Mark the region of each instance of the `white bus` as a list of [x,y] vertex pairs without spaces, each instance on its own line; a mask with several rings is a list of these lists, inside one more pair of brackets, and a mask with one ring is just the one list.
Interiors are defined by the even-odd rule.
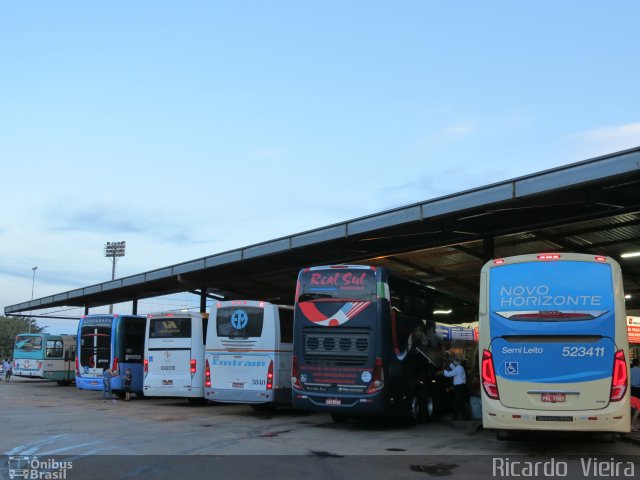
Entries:
[[630,410],[627,362],[629,351],[622,279],[619,265],[612,258],[584,254],[563,253],[559,254],[531,254],[493,260],[486,263],[481,272],[479,323],[479,358],[481,366],[483,428],[498,430],[498,438],[509,438],[513,430],[540,430],[610,432],[604,435],[612,440],[614,432],[630,432]]
[[166,312],[147,315],[144,354],[144,374],[143,391],[145,396],[168,397],[183,397],[194,403],[204,400],[203,386],[204,382],[204,351],[208,317],[207,313],[175,312]]
[[221,301],[212,307],[210,314],[211,324],[207,334],[205,373],[205,399],[220,402],[251,404],[258,408],[280,404],[291,404],[291,373],[292,351],[293,307],[276,305],[267,302],[247,300]]

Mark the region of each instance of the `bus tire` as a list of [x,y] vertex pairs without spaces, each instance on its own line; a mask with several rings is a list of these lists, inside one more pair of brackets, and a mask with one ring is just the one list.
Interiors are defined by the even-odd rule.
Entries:
[[67,386],[71,384],[71,381],[69,380],[60,380],[56,382],[59,386]]
[[436,414],[436,403],[434,398],[431,393],[424,393],[421,403],[422,405],[422,417],[425,422],[430,422],[435,418]]
[[337,413],[333,413],[332,412],[331,417],[334,423],[343,424],[348,422],[348,415],[344,414]]
[[198,397],[189,397],[191,398],[187,398],[188,403],[192,405],[202,405],[206,404],[206,400],[204,398]]
[[413,395],[410,400],[405,418],[406,422],[408,426],[414,426],[418,424],[422,420],[423,414],[422,402],[418,395]]
[[509,430],[499,430],[496,432],[496,436],[498,440],[503,441],[514,440],[515,436],[514,432]]

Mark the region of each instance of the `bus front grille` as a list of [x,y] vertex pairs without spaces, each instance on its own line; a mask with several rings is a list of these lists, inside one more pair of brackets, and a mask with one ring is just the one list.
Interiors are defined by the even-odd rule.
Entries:
[[363,328],[308,327],[303,330],[303,350],[305,362],[309,364],[344,366],[365,366],[369,357],[370,345],[370,330]]

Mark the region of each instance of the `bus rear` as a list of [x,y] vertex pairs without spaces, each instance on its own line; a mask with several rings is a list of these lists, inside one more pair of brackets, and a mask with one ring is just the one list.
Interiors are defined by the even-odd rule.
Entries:
[[43,378],[44,356],[44,334],[25,334],[17,335],[14,343],[13,364],[13,375],[21,377],[32,378]]
[[291,404],[291,372],[293,311],[292,307],[279,306],[267,302],[246,300],[236,300],[216,303],[210,314],[211,324],[208,330],[205,370],[205,399],[213,401],[235,403],[260,404]]
[[563,253],[555,254],[523,255],[490,261],[482,268],[479,327],[479,348],[482,382],[483,427],[488,429],[509,430],[547,430],[628,432],[630,427],[627,373],[628,345],[621,274],[618,264],[610,258],[590,255]]
[[145,396],[174,397],[182,397],[192,399],[201,399],[205,396],[203,390],[204,376],[204,344],[207,321],[207,314],[183,312],[170,312],[148,315],[146,324],[143,391]]
[[[307,268],[301,271],[298,278],[294,316],[294,349],[292,373],[293,407],[299,409],[331,412],[336,420],[346,415],[382,413],[385,409],[382,338],[387,336],[379,320],[378,286],[383,288],[380,269],[368,266],[341,265]],[[379,293],[381,298],[385,297],[384,291]]]
[[78,328],[78,350],[76,358],[76,385],[79,389],[94,390],[103,390],[103,370],[110,367],[111,357],[113,315],[103,315],[97,314],[84,316],[80,320]]

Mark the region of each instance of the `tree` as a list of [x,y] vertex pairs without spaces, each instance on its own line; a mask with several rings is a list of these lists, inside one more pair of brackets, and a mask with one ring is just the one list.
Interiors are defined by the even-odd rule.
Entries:
[[43,328],[38,326],[36,322],[33,318],[23,317],[8,317],[0,316],[0,357],[5,358],[12,358],[15,338],[18,334],[26,333],[30,331],[32,333],[39,333],[43,331]]

